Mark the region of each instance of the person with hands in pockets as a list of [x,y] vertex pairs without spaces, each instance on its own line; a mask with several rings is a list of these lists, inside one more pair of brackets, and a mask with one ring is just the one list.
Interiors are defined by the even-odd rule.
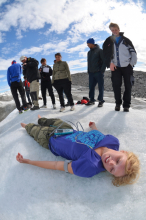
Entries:
[[103,44],[103,52],[106,65],[108,69],[110,66],[112,83],[113,88],[116,106],[115,107],[115,111],[120,111],[120,107],[122,103],[121,93],[122,79],[123,78],[124,79],[124,83],[125,89],[123,96],[123,108],[124,112],[129,112],[129,110],[131,102],[131,93],[132,85],[134,84],[133,69],[134,65],[136,65],[137,61],[137,55],[134,47],[131,41],[123,35],[124,33],[120,31],[118,24],[114,23],[110,23],[109,28],[112,32],[112,36],[108,37]]
[[90,99],[86,106],[90,106],[95,104],[95,98],[94,100],[95,91],[95,87],[97,84],[98,82],[98,87],[99,93],[98,98],[99,104],[98,102],[98,107],[102,107],[104,102],[106,102],[103,100],[104,90],[104,73],[106,68],[104,63],[103,52],[99,45],[95,44],[95,40],[93,38],[89,38],[87,41],[87,46],[91,49],[88,51],[87,58],[88,67],[89,81],[89,97]]

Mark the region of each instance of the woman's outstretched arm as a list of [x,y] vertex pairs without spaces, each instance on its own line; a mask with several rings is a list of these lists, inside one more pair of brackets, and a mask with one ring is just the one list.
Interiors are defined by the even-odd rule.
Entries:
[[[34,161],[27,159],[23,158],[23,157],[19,152],[17,156],[16,155],[16,160],[21,163],[24,163],[36,166],[47,169],[57,170],[64,171],[64,161]],[[68,166],[68,172],[72,174],[73,174],[73,169],[72,171],[71,163],[69,163]]]

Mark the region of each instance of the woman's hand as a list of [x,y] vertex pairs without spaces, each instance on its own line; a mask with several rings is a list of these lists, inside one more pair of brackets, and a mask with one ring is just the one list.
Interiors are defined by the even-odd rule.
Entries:
[[28,163],[29,160],[28,159],[24,159],[22,155],[19,153],[18,154],[16,157],[16,160],[21,163]]
[[93,130],[97,130],[95,123],[96,122],[89,122],[89,127]]

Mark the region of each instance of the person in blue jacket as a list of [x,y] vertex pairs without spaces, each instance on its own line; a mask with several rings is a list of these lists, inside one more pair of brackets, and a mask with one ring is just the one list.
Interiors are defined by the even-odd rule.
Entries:
[[57,137],[54,133],[57,127],[62,128],[60,129],[72,127],[65,122],[59,119],[50,119],[42,118],[38,114],[38,125],[31,123],[29,124],[21,123],[21,126],[26,129],[27,133],[31,136],[40,144],[44,147],[50,150],[53,154],[57,156],[61,156],[67,159],[66,161],[33,161],[28,159],[24,159],[20,153],[16,156],[17,162],[29,164],[48,169],[58,170],[67,172],[81,177],[85,177],[89,178],[101,172],[106,170],[114,176],[113,184],[117,186],[123,185],[130,184],[134,183],[138,176],[139,172],[139,161],[137,157],[134,153],[125,151],[119,151],[119,140],[115,137],[111,135],[105,135],[99,132],[94,122],[90,122],[89,126],[92,130],[88,132],[79,131],[73,130],[72,134],[65,135]]
[[19,100],[17,91],[18,91],[21,97],[21,98],[23,105],[23,110],[25,111],[28,110],[27,104],[26,100],[25,91],[23,87],[23,84],[21,80],[22,69],[20,64],[17,64],[15,60],[13,60],[11,64],[13,64],[8,68],[7,73],[7,77],[8,85],[10,86],[13,97],[16,104],[17,109],[19,110],[19,114],[21,114],[23,112],[22,110],[22,106],[21,108],[20,102]]

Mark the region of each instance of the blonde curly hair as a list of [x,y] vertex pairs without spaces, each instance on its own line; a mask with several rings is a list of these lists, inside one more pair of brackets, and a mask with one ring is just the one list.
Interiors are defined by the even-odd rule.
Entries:
[[119,186],[124,185],[131,184],[135,183],[138,179],[140,175],[140,162],[137,156],[132,152],[126,152],[128,157],[126,163],[126,168],[125,166],[126,174],[127,175],[120,177],[114,177],[113,182],[112,180],[113,185],[118,187]]

